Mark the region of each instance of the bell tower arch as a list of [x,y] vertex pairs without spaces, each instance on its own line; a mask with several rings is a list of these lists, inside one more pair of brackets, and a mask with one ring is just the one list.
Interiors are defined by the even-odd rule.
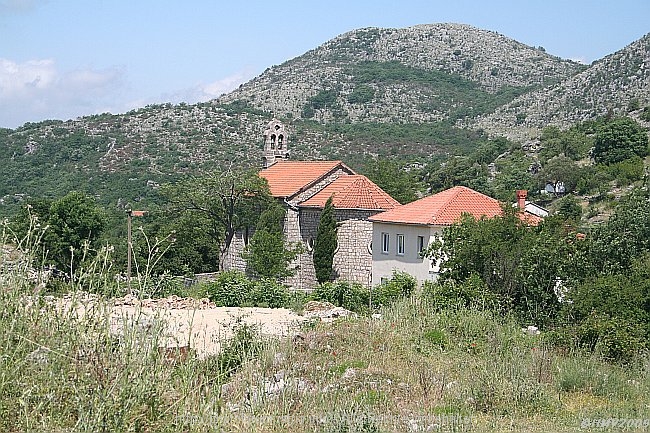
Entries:
[[285,127],[279,120],[273,119],[267,126],[264,132],[264,150],[262,158],[263,160],[263,168],[267,168],[269,167],[279,160],[284,160],[289,159],[289,153],[287,135]]

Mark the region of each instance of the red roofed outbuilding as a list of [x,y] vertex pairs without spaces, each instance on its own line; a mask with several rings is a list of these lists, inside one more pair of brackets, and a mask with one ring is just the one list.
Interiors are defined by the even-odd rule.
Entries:
[[[420,257],[420,252],[424,250],[437,234],[441,233],[442,229],[459,221],[465,213],[477,218],[492,218],[503,214],[502,204],[495,199],[464,186],[457,186],[441,192],[378,214],[368,218],[373,224],[373,271],[372,284],[378,284],[384,279],[390,278],[394,270],[404,271],[416,277],[420,282],[437,278],[440,265],[427,258]],[[543,220],[539,217],[525,212],[519,215],[527,224],[536,225]]]

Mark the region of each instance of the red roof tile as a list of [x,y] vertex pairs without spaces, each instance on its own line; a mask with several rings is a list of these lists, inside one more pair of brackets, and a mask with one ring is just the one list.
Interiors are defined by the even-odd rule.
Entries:
[[267,179],[272,196],[279,198],[289,197],[300,191],[307,186],[312,184],[339,166],[346,169],[352,173],[355,173],[340,161],[279,161],[259,173],[261,177]]
[[483,216],[490,218],[503,214],[500,202],[495,199],[463,186],[458,186],[376,215],[370,218],[371,221],[380,222],[425,225],[451,225],[459,220],[464,213],[468,213],[478,219]]
[[401,205],[383,190],[363,175],[348,175],[341,176],[312,197],[300,204],[301,207],[312,207],[323,208],[328,198],[333,195],[333,204],[335,208],[342,209],[356,209],[389,210],[397,207]]

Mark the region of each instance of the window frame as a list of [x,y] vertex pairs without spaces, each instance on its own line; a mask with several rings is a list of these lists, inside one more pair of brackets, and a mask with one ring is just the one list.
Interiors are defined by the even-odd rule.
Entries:
[[425,250],[425,237],[423,236],[418,236],[417,239],[417,246],[416,244],[417,253],[420,257],[421,253]]
[[396,250],[396,254],[399,256],[404,256],[405,254],[405,245],[406,241],[405,236],[404,234],[397,234]]
[[382,239],[382,251],[381,249],[382,254],[389,254],[390,250],[390,234],[387,232],[383,232],[381,233]]

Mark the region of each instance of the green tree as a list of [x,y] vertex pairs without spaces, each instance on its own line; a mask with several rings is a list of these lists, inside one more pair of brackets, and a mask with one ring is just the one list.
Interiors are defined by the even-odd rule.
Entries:
[[313,249],[313,259],[317,281],[321,284],[330,280],[332,276],[333,259],[337,246],[337,232],[338,224],[334,215],[335,210],[332,201],[332,196],[327,201],[321,214]]
[[633,119],[626,117],[619,117],[606,122],[597,129],[594,143],[593,156],[594,160],[598,163],[609,164],[616,163],[630,158],[636,155],[642,157],[648,155],[648,136],[646,130]]
[[225,259],[229,252],[232,241],[237,231],[247,228],[254,227],[260,214],[272,200],[266,180],[257,175],[257,171],[247,170],[235,170],[231,168],[224,171],[215,171],[203,176],[192,176],[175,184],[165,185],[162,192],[168,201],[169,209],[177,215],[190,214],[205,217],[208,224],[205,228],[215,244],[220,245],[219,258],[219,269],[224,271],[226,264]]
[[554,184],[559,181],[563,182],[567,191],[574,191],[583,173],[580,167],[572,160],[565,156],[559,156],[549,159],[544,165],[541,171],[538,175],[539,185],[543,188],[547,181]]
[[574,235],[566,235],[563,221],[547,218],[540,226],[530,227],[523,223],[512,208],[505,208],[503,217],[476,220],[470,216],[466,216],[458,223],[444,230],[441,238],[431,244],[425,253],[427,257],[442,260],[440,283],[451,282],[463,284],[470,278],[479,278],[499,300],[501,309],[505,312],[513,312],[524,322],[542,324],[547,323],[555,317],[560,308],[556,285],[558,280],[569,283],[583,273],[581,266],[585,255]]
[[[157,273],[166,271],[174,275],[188,275],[206,272],[213,272],[218,270],[219,246],[210,235],[211,221],[207,215],[187,212],[170,218],[167,212],[154,212],[148,220],[158,223],[152,227],[145,227],[145,230],[151,229],[158,239],[167,239],[171,244],[164,253],[153,272]],[[138,247],[137,234],[134,238],[135,254],[141,253]],[[141,258],[146,260],[146,255]]]
[[372,160],[364,169],[365,175],[392,197],[402,204],[411,202],[417,199],[420,187],[420,183],[414,171],[407,171],[401,164],[394,160],[382,158],[378,158]]
[[287,247],[284,240],[283,229],[283,223],[286,212],[285,208],[275,201],[261,214],[254,233],[243,255],[249,269],[254,275],[264,278],[270,278],[278,280],[294,274],[294,270],[289,268],[291,263],[302,250],[297,246]]
[[39,225],[37,229],[44,230],[39,246],[41,250],[38,254],[45,258],[45,262],[54,265],[57,269],[75,272],[83,258],[89,259],[94,256],[93,249],[101,235],[105,225],[105,216],[103,210],[98,206],[93,198],[81,192],[72,191],[60,198],[52,201],[44,200],[36,201],[23,211],[16,222],[17,231],[22,236],[27,235],[26,230],[30,229],[29,217],[35,216]]
[[613,214],[606,223],[598,226],[590,233],[590,251],[591,261],[594,265],[594,270],[603,273],[616,273],[623,272],[629,268],[635,258],[650,250],[650,193],[647,188],[636,188],[618,204]]
[[571,194],[569,194],[557,201],[556,206],[556,214],[560,216],[562,219],[577,222],[579,222],[582,216],[583,210],[581,205],[575,196]]

